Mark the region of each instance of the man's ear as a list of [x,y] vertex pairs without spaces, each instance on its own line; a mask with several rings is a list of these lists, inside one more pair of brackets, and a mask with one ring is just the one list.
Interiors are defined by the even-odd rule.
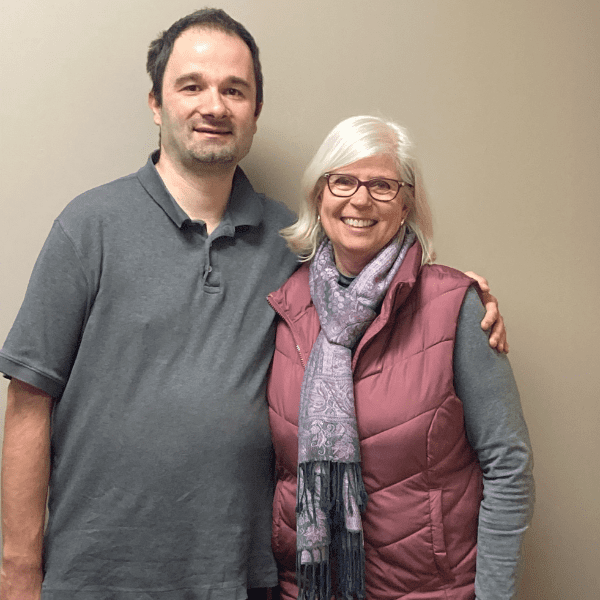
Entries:
[[150,91],[148,95],[148,105],[153,113],[153,117],[154,123],[160,127],[162,124],[161,111],[161,107],[158,102],[153,92],[154,91]]
[[263,103],[261,102],[262,103],[258,104],[255,110],[255,119],[257,120],[259,117],[261,113],[263,107]]

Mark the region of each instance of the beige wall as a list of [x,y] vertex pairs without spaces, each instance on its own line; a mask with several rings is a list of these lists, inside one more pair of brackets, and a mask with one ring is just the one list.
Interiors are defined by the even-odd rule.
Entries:
[[[388,116],[407,126],[416,139],[436,218],[439,261],[488,276],[508,322],[513,365],[535,449],[538,498],[535,519],[527,538],[521,600],[589,600],[600,597],[599,436],[599,351],[598,300],[600,295],[597,241],[600,222],[600,42],[600,3],[596,0],[487,0],[230,1],[220,3],[251,30],[261,47],[266,83],[266,101],[253,151],[245,166],[257,188],[294,205],[298,179],[313,150],[336,121],[353,114],[372,113]],[[174,20],[199,6],[190,1],[105,0],[93,3],[70,0],[23,0],[4,4],[0,23],[1,101],[0,339],[4,339],[19,307],[33,263],[55,216],[76,193],[139,168],[155,145],[157,135],[144,101],[149,87],[144,68],[147,43]]]

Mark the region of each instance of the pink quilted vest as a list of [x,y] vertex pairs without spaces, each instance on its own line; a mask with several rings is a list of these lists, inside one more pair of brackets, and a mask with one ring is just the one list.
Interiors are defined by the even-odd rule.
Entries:
[[[380,313],[364,335],[353,355],[356,412],[361,446],[362,473],[369,500],[363,518],[365,544],[367,599],[372,600],[408,599],[413,600],[473,600],[474,596],[477,521],[482,492],[481,469],[465,435],[462,405],[453,388],[453,349],[458,316],[465,293],[473,281],[457,271],[439,265],[420,267],[421,251],[418,243],[412,247],[386,295]],[[279,564],[282,599],[297,599],[295,525],[298,414],[301,384],[307,359],[320,328],[318,318],[310,297],[307,266],[303,266],[268,300],[281,317],[277,326],[276,347],[268,389],[270,421],[277,464],[277,480],[273,510],[273,549]]]

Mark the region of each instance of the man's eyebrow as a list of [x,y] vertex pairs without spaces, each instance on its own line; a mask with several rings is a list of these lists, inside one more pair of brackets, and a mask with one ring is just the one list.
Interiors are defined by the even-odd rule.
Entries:
[[[204,78],[201,73],[193,72],[183,74],[176,78],[174,83],[176,87],[177,86],[190,81],[199,82],[203,81]],[[251,89],[251,83],[247,80],[243,78],[236,76],[231,76],[225,80],[224,85],[235,85],[243,87],[247,89]]]
[[200,81],[203,79],[202,75],[198,74],[199,73],[189,72],[191,73],[186,73],[176,78],[175,82],[174,82],[176,86],[188,81]]
[[233,76],[227,79],[227,83],[228,83],[244,87],[250,89],[251,85],[246,79],[235,76]]

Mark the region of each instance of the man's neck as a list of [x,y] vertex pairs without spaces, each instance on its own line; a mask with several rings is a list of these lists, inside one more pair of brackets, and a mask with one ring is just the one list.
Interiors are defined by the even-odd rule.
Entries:
[[157,170],[169,192],[180,206],[192,220],[200,220],[205,222],[208,234],[218,226],[225,211],[231,191],[235,165],[208,166],[204,169],[192,171],[171,161],[167,155],[161,152],[161,156],[156,164]]

